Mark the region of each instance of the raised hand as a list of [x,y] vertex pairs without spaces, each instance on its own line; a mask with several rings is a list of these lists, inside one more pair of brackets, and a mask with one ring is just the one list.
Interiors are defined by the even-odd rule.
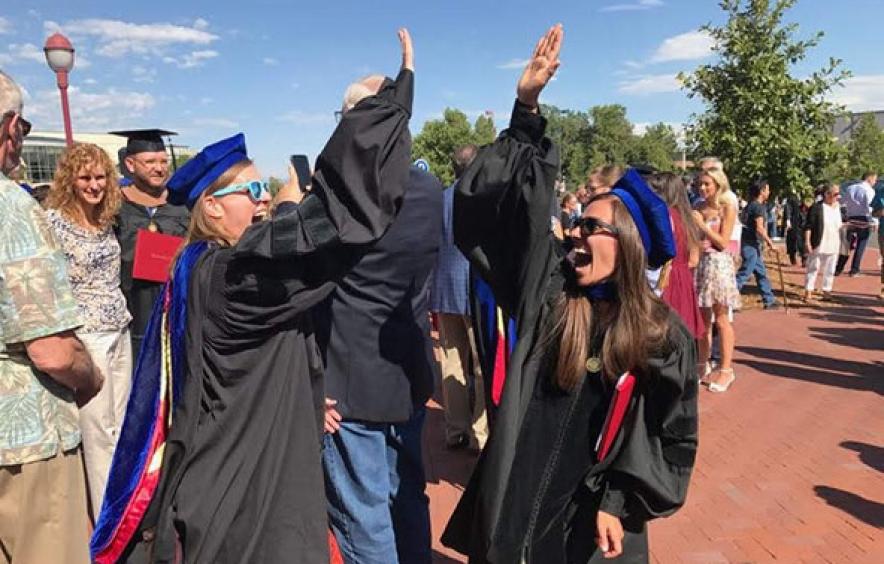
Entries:
[[559,55],[563,37],[563,28],[561,24],[557,24],[548,30],[544,36],[539,40],[532,55],[519,80],[517,88],[517,95],[520,102],[531,107],[537,107],[540,93],[554,75],[560,64]]
[[414,71],[414,60],[412,40],[408,31],[405,27],[398,30],[398,36],[400,41],[402,53],[402,68]]

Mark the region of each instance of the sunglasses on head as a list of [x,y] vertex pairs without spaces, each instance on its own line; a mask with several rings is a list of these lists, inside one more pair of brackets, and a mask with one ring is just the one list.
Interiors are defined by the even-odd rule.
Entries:
[[211,195],[215,197],[220,197],[235,193],[245,192],[255,204],[260,202],[264,195],[269,193],[268,182],[255,180],[253,181],[231,185],[213,192]]
[[0,122],[5,122],[9,118],[13,118],[18,116],[18,122],[20,125],[23,137],[26,137],[30,132],[32,128],[31,123],[27,120],[20,114],[14,111],[9,111],[4,113]]
[[613,236],[619,236],[619,229],[612,225],[599,219],[592,217],[581,217],[576,223],[575,227],[579,228],[581,237],[587,237],[598,234],[605,234]]

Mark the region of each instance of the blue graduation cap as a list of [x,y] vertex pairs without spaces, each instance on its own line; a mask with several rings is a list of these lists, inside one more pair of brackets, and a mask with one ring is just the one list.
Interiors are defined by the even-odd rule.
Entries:
[[629,212],[641,236],[650,268],[658,268],[674,257],[676,252],[668,206],[647,184],[638,171],[630,167],[615,185],[611,192],[621,200]]
[[227,138],[205,147],[196,155],[179,168],[167,183],[168,193],[168,201],[175,205],[185,204],[191,210],[202,192],[216,180],[233,165],[248,158],[244,134],[239,133],[231,137]]

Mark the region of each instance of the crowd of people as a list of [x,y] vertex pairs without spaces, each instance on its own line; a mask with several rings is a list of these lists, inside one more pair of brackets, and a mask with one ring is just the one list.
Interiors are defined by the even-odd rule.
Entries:
[[[427,402],[440,379],[447,447],[482,454],[441,541],[476,562],[595,562],[606,557],[648,562],[647,521],[674,513],[685,501],[697,447],[698,389],[724,393],[735,381],[733,312],[741,307],[740,287],[754,273],[766,309],[777,307],[767,278],[762,247],[774,248],[767,226],[768,182],[753,183],[743,211],[718,158],[704,159],[690,186],[677,174],[606,165],[590,171],[585,187],[558,200],[559,150],[547,136],[538,98],[558,70],[564,30],[558,24],[541,36],[520,79],[509,127],[488,147],[462,146],[451,155],[456,181],[448,188],[412,162],[409,122],[414,92],[414,54],[408,31],[399,30],[402,61],[395,80],[374,74],[354,82],[345,92],[341,119],[306,180],[289,167],[290,179],[273,198],[240,133],[208,145],[171,175],[165,146],[158,130],[126,131],[122,185],[112,159],[96,145],[76,144],[65,150],[42,206],[10,178],[31,125],[25,120],[21,89],[0,71],[0,199],[6,214],[0,230],[0,545],[6,562],[279,562],[430,563],[432,554],[421,440]],[[873,216],[884,210],[884,193],[874,193],[875,175],[847,188],[848,213],[842,221],[838,184],[820,185],[817,203],[787,212],[787,240],[807,264],[807,301],[822,270],[824,296],[853,244],[852,273],[858,272]]]

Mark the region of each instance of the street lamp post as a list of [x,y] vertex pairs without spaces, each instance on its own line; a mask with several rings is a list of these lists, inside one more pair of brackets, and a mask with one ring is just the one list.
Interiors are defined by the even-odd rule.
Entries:
[[56,73],[57,83],[60,93],[62,108],[66,143],[68,147],[73,145],[71,122],[67,91],[69,83],[68,76],[74,65],[74,49],[70,41],[60,33],[54,33],[47,40],[44,46],[44,52],[48,66]]

